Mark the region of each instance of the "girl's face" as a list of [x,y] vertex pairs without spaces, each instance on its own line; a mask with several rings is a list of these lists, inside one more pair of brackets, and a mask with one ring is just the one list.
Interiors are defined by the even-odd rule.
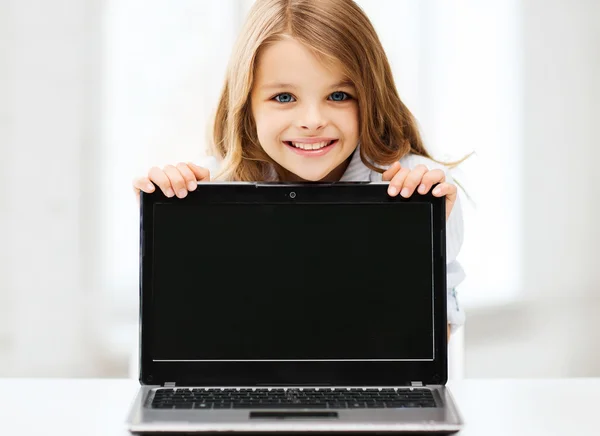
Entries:
[[327,68],[306,48],[299,42],[291,39],[277,42],[264,49],[258,60],[251,98],[253,116],[256,124],[259,142],[267,154],[286,171],[288,180],[339,180],[346,168],[350,157],[358,143],[358,106],[355,88],[346,81],[339,66]]

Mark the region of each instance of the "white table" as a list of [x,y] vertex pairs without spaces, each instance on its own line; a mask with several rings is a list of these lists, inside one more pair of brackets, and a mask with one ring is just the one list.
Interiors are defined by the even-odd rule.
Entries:
[[[531,380],[471,380],[453,381],[449,385],[466,422],[466,428],[458,434],[462,436],[505,436],[600,435],[600,378],[581,379]],[[59,435],[63,436],[86,435],[108,435],[125,436],[129,435],[123,424],[138,387],[136,380],[116,379],[0,379],[0,435]]]

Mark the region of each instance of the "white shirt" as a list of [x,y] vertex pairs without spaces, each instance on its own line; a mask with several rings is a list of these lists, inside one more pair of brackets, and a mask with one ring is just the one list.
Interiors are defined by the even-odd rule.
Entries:
[[[464,324],[465,318],[464,312],[458,303],[456,288],[465,278],[465,273],[456,259],[463,242],[464,234],[464,226],[459,197],[458,196],[446,224],[446,248],[447,270],[447,318],[453,332]],[[353,154],[350,162],[340,181],[382,181],[382,174],[376,172],[365,166],[360,157],[359,148]],[[400,166],[411,169],[422,163],[429,169],[442,169],[446,175],[446,181],[453,184],[453,180],[448,168],[425,157],[409,154],[400,159]],[[215,157],[206,156],[201,159],[199,165],[208,169],[212,175],[217,173],[219,169],[219,164]]]

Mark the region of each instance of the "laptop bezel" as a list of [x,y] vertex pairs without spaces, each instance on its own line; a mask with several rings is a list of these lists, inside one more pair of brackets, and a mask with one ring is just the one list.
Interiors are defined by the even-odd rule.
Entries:
[[[140,384],[145,385],[163,385],[167,383],[190,386],[334,386],[406,386],[415,382],[427,385],[441,385],[447,382],[447,347],[445,209],[445,198],[434,197],[430,192],[424,195],[416,193],[407,199],[400,196],[390,197],[387,193],[387,183],[349,182],[325,183],[202,183],[184,199],[166,197],[158,188],[153,194],[140,193],[140,269],[139,273],[140,321]],[[154,362],[152,358],[152,303],[153,283],[152,279],[153,261],[153,209],[157,203],[182,203],[199,202],[235,203],[244,202],[270,203],[277,202],[301,204],[307,202],[344,203],[391,203],[428,203],[432,206],[434,302],[435,329],[434,334],[435,359],[431,361],[399,362],[217,362]]]

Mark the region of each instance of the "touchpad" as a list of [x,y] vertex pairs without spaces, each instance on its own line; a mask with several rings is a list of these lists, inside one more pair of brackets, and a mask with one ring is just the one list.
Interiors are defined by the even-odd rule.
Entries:
[[250,412],[250,419],[338,419],[338,413],[336,412],[305,411],[268,411],[270,412],[262,411],[256,412]]

